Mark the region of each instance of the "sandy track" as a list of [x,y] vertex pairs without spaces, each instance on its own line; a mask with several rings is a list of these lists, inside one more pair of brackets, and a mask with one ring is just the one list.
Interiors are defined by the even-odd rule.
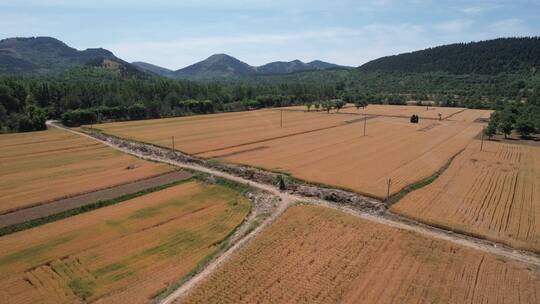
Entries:
[[375,215],[353,209],[330,202],[281,192],[276,187],[256,182],[216,170],[197,165],[183,163],[166,157],[158,157],[133,151],[93,137],[87,134],[65,128],[49,122],[48,124],[98,141],[120,151],[145,159],[166,163],[179,167],[202,172],[225,178],[230,180],[266,191],[279,197],[281,201],[275,212],[256,229],[235,244],[228,250],[214,260],[210,262],[204,270],[187,282],[160,303],[171,303],[182,296],[216,269],[236,251],[259,233],[283,212],[287,209],[291,202],[302,202],[311,203],[338,209],[370,221],[388,225],[400,229],[412,231],[426,236],[451,242],[471,248],[522,262],[540,268],[540,256],[530,252],[518,251],[498,243],[454,233],[418,223],[391,214]]
[[48,216],[98,202],[113,199],[125,195],[145,190],[170,183],[186,179],[192,176],[190,173],[181,171],[175,171],[137,181],[100,190],[86,193],[53,201],[48,203],[17,210],[12,212],[0,215],[0,228]]

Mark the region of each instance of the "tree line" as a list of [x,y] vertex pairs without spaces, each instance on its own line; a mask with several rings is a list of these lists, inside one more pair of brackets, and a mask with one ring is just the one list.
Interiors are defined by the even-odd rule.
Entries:
[[[509,75],[485,79],[478,75],[462,78],[441,74],[411,75],[349,72],[345,71],[320,71],[279,76],[259,77],[249,80],[219,81],[198,81],[177,80],[158,77],[136,78],[127,78],[102,68],[86,66],[55,75],[28,77],[0,77],[0,133],[11,132],[43,130],[47,119],[62,119],[70,126],[108,121],[168,117],[244,110],[304,104],[326,111],[343,107],[338,100],[363,106],[370,104],[391,104],[402,105],[414,102],[420,105],[429,101],[441,106],[477,108],[502,110],[505,106],[519,108],[540,91],[540,76],[527,78]],[[514,116],[513,125],[524,124]]]
[[72,126],[103,121],[168,117],[231,111],[238,111],[259,108],[285,106],[302,103],[309,100],[336,98],[335,91],[310,83],[306,84],[298,83],[265,84],[234,82],[199,82],[152,77],[144,79],[124,78],[104,69],[93,67],[82,67],[56,76],[16,77],[0,77],[0,132],[15,132],[41,130],[45,128],[45,119],[62,119]]
[[484,134],[491,138],[498,133],[503,134],[505,138],[514,131],[518,133],[522,138],[530,138],[531,135],[540,133],[540,94],[537,93],[525,102],[521,101],[516,101],[500,102],[496,104],[496,109],[492,114],[488,123],[484,131]]

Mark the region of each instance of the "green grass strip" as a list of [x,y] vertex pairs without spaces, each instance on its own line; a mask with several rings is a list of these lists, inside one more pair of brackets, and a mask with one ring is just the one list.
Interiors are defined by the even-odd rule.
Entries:
[[408,186],[407,186],[400,191],[395,194],[390,196],[387,202],[388,207],[396,203],[409,193],[416,190],[420,189],[432,183],[441,175],[446,171],[452,162],[459,154],[463,152],[464,148],[451,157],[440,169],[430,176]]
[[55,214],[21,223],[16,224],[0,228],[0,237],[46,224],[64,219],[73,216],[116,204],[138,197],[184,183],[198,178],[195,175],[189,178],[158,186],[133,193],[124,195],[110,200],[98,201],[98,202],[86,205],[76,208],[68,210]]

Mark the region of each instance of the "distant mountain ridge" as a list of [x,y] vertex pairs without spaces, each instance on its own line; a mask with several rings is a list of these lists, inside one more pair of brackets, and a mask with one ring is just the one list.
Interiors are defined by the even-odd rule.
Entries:
[[25,74],[45,74],[55,72],[61,72],[71,68],[87,65],[103,66],[105,62],[116,62],[116,68],[122,67],[122,70],[131,70],[136,69],[126,62],[118,58],[111,52],[102,48],[92,48],[81,51],[77,50],[54,38],[48,37],[32,37],[30,38],[11,38],[0,40],[0,74],[8,74],[12,75]]
[[[147,63],[141,62],[128,63],[117,57],[111,52],[102,48],[91,48],[84,50],[77,50],[54,38],[48,37],[31,37],[29,38],[9,38],[0,40],[0,75],[41,75],[60,72],[79,67],[90,66],[100,67],[131,77],[158,75],[172,78],[197,80],[210,79],[237,79],[273,75],[284,75],[303,72],[313,72],[318,75],[318,71],[341,69],[347,70],[353,68],[316,60],[306,63],[299,60],[273,62],[259,66],[252,66],[226,54],[215,54],[204,60],[175,71]],[[521,38],[502,38],[484,41],[452,44],[391,56],[383,57],[369,62],[357,68],[354,72],[377,72],[418,73],[442,72],[459,75],[477,74],[482,75],[496,75],[502,73],[538,73],[540,69],[540,37],[525,37]]]
[[131,64],[137,67],[142,70],[166,77],[172,77],[175,71],[145,62],[138,61],[136,62],[132,62]]
[[525,37],[523,38],[502,38],[484,41],[465,43],[459,43],[430,48],[423,50],[380,58],[369,62],[359,67],[358,70],[369,72],[377,71],[388,72],[398,72],[421,73],[441,71],[453,74],[479,74],[494,75],[500,73],[527,71],[537,71],[540,67],[540,37]]
[[353,67],[342,66],[317,60],[307,63],[297,60],[287,62],[281,61],[273,62],[260,66],[252,66],[229,55],[225,54],[214,54],[206,59],[176,71],[173,71],[150,64],[142,62],[134,62],[133,64],[144,70],[168,77],[186,79],[206,79],[244,77],[259,75],[275,75],[286,74],[305,71],[335,69],[350,69]]

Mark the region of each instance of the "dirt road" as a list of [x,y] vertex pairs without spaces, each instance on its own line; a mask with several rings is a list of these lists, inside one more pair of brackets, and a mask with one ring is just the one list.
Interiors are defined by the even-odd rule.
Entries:
[[252,239],[288,208],[292,202],[302,202],[316,204],[341,210],[366,220],[391,226],[400,229],[412,231],[428,237],[452,242],[460,245],[525,263],[540,268],[540,256],[533,253],[518,251],[498,243],[450,232],[422,224],[391,214],[376,215],[347,207],[328,201],[300,196],[282,192],[274,186],[256,182],[213,169],[198,165],[188,164],[170,159],[166,156],[157,157],[149,153],[143,153],[124,148],[110,142],[95,138],[87,134],[66,128],[49,122],[48,124],[98,141],[120,151],[145,159],[167,163],[179,167],[206,173],[217,176],[266,191],[280,198],[281,202],[275,212],[257,228],[240,240],[217,258],[209,263],[204,270],[187,282],[160,303],[171,303],[182,296],[216,269],[236,251]]

